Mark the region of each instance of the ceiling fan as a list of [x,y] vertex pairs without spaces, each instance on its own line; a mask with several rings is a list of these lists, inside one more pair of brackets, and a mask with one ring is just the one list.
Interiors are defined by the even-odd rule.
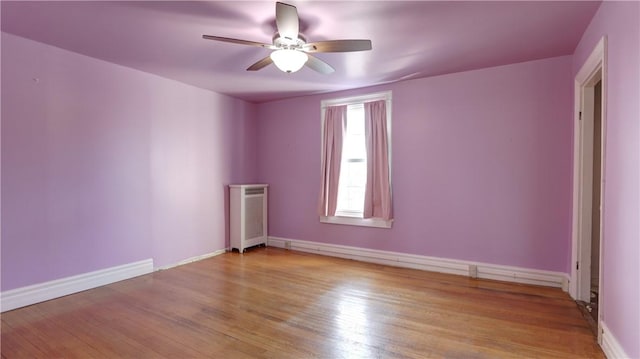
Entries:
[[276,2],[276,22],[277,32],[273,37],[273,43],[269,44],[245,40],[208,35],[203,35],[204,39],[245,45],[256,46],[274,50],[270,55],[258,61],[249,67],[246,71],[257,71],[273,63],[281,70],[288,73],[296,72],[305,65],[310,68],[322,74],[328,74],[336,71],[330,65],[314,56],[310,53],[323,52],[348,52],[372,50],[371,40],[338,40],[322,41],[307,43],[305,37],[299,33],[299,20],[296,6]]

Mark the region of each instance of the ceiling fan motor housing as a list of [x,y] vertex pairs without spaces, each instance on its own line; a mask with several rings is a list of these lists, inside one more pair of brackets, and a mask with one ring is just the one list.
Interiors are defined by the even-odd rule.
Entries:
[[276,48],[281,49],[288,49],[301,50],[306,43],[306,38],[302,34],[298,34],[298,38],[294,40],[286,37],[281,37],[279,33],[276,33],[273,38],[273,44]]

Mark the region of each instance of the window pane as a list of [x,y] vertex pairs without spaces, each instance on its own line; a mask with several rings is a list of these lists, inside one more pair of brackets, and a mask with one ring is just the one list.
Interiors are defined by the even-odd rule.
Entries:
[[343,156],[352,159],[365,159],[366,155],[364,123],[364,109],[363,105],[350,105],[347,109],[347,128],[343,145]]
[[366,162],[352,162],[347,164],[349,173],[347,185],[351,187],[364,187],[366,180]]
[[364,196],[366,181],[366,151],[364,129],[364,106],[360,104],[358,105],[350,105],[347,109],[347,128],[345,136],[343,140],[343,151],[339,184],[337,212],[355,212],[354,215],[362,216],[364,204]]

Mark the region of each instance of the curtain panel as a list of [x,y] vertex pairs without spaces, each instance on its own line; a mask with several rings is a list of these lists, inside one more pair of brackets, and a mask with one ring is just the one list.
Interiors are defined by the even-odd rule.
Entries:
[[367,182],[365,192],[365,196],[363,218],[380,218],[386,220],[392,220],[392,209],[389,167],[389,155],[386,110],[386,100],[380,100],[378,101],[364,103],[365,121],[365,131],[367,158]]
[[323,217],[330,216],[335,216],[337,205],[338,189],[341,163],[343,138],[346,130],[346,121],[347,105],[327,107],[325,111],[324,134],[322,145],[321,170],[321,185],[318,203],[318,214]]

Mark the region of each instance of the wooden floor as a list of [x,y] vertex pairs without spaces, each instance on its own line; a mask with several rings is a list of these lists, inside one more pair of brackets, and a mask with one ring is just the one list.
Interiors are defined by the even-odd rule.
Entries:
[[363,263],[272,248],[251,249],[243,255],[230,253],[1,314],[1,358],[163,358],[536,358],[605,358],[574,301],[559,289],[512,284]]

